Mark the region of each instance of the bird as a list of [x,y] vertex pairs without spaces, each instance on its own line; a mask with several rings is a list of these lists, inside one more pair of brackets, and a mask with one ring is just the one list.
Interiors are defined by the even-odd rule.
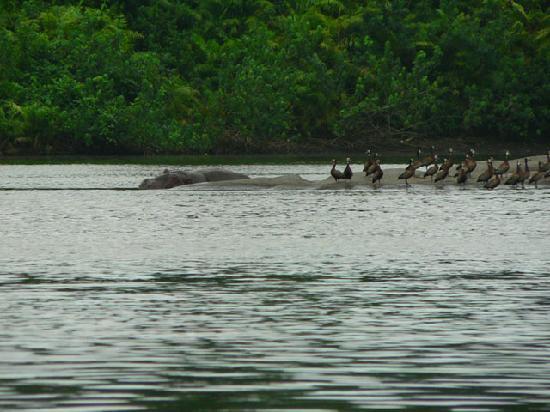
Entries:
[[331,176],[335,179],[336,183],[339,179],[344,179],[344,175],[341,171],[336,169],[336,160],[334,159],[333,158],[332,163]]
[[418,147],[417,150],[417,160],[412,163],[411,167],[412,167],[415,169],[419,168],[421,166],[422,162],[422,161],[420,158],[420,156],[422,152],[420,147]]
[[466,157],[466,160],[465,165],[468,176],[471,176],[471,174],[475,169],[477,165],[477,164],[474,158],[475,156],[475,151],[472,147],[469,151],[469,156]]
[[546,156],[547,157],[546,164],[545,162],[542,166],[543,169],[541,170],[545,172],[547,171],[550,171],[550,150],[548,150]]
[[544,178],[546,178],[550,177],[550,170],[549,170],[544,174]]
[[538,181],[542,179],[543,178],[545,173],[543,170],[543,165],[542,161],[539,161],[538,166],[539,166],[538,171],[538,172],[531,176],[531,177],[529,180],[529,184],[535,184],[535,188],[538,188],[538,184],[537,186]]
[[433,165],[429,168],[428,168],[424,174],[424,178],[428,177],[429,176],[430,177],[432,182],[433,182],[433,176],[437,173],[438,169],[437,161],[438,157],[437,155],[434,155]]
[[453,152],[453,148],[448,148],[449,156],[441,166],[440,169],[441,171],[444,167],[448,167],[446,168],[449,169],[453,166],[452,156]]
[[[455,170],[458,172],[459,170],[463,168],[469,173],[474,170],[476,166],[476,162],[473,158],[472,151],[474,149],[470,149],[470,151],[465,154],[465,158],[460,165],[457,165]],[[457,173],[455,176],[459,175]]]
[[380,187],[382,176],[383,178],[383,171],[380,166],[380,161],[378,158],[375,162],[375,169],[373,173],[371,174],[373,175],[372,180],[373,185],[376,186],[376,183],[377,181]]
[[542,172],[546,172],[550,171],[550,151],[549,149],[546,153],[546,163],[543,163],[542,166]]
[[499,175],[501,176],[506,173],[509,169],[510,167],[508,159],[509,159],[510,152],[507,150],[505,154],[505,160],[499,165],[497,169],[495,169],[494,173]]
[[461,167],[463,168],[460,168],[456,175],[458,184],[465,185],[466,182],[468,177],[468,171],[466,167]]
[[494,171],[492,163],[492,158],[491,158],[487,160],[487,169],[478,177],[477,182],[485,182],[490,181],[488,180],[492,178]]
[[446,164],[448,163],[448,159],[444,159],[443,163],[438,173],[436,174],[435,178],[435,182],[437,182],[444,179],[448,176],[449,170],[450,167],[447,167]]
[[398,179],[404,179],[406,183],[406,187],[410,186],[410,184],[408,184],[408,179],[415,175],[415,169],[413,163],[413,159],[411,158],[409,162],[409,164],[406,169],[403,173],[399,175]]
[[365,176],[367,176],[373,173],[376,169],[378,157],[378,153],[375,153],[373,162],[369,167],[366,172]]
[[464,160],[459,164],[456,166],[455,170],[458,171],[462,168],[463,168],[465,163],[469,158],[469,154],[467,152],[465,155],[465,160]]
[[512,185],[517,187],[517,185],[520,179],[520,173],[522,172],[521,168],[520,163],[518,160],[516,163],[516,171],[503,183],[506,185]]
[[435,160],[437,156],[436,157],[435,151],[435,147],[433,146],[431,146],[431,154],[425,157],[421,160],[420,167],[426,167],[426,168],[432,164]]
[[344,175],[343,179],[347,179],[347,180],[351,179],[353,174],[351,168],[350,163],[351,159],[348,157],[346,160],[346,167],[345,167],[343,175]]
[[[461,170],[466,168],[465,164],[465,160],[460,163],[460,164],[456,166],[455,171],[456,171],[453,177],[458,177],[459,174]],[[467,159],[468,155],[468,153],[466,156]]]
[[374,159],[372,157],[371,151],[369,148],[366,153],[368,155],[368,159],[366,163],[365,161],[363,172],[365,172],[365,175],[367,175],[367,172],[370,166],[374,163]]
[[489,190],[491,190],[495,188],[500,185],[501,181],[499,175],[495,174],[494,175],[492,178],[485,182],[484,187]]
[[528,163],[529,159],[527,158],[524,159],[525,168],[522,170],[520,170],[520,176],[518,184],[519,182],[520,184],[521,182],[523,190],[525,188],[524,183],[526,179],[528,181],[530,176],[530,172]]

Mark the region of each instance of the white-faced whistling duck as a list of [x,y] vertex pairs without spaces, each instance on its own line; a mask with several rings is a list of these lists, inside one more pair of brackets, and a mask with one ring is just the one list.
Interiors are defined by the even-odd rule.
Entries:
[[434,162],[436,158],[435,151],[435,147],[433,146],[431,146],[431,154],[423,158],[421,162],[420,167],[426,167],[426,168],[432,164]]
[[457,183],[460,185],[465,185],[466,182],[468,177],[468,173],[467,168],[463,167],[457,172],[456,178],[457,176]]
[[460,170],[465,169],[466,169],[466,160],[467,160],[469,155],[467,153],[466,155],[466,159],[460,163],[460,164],[456,166],[455,171],[456,171],[453,177],[458,177]]
[[432,182],[433,182],[433,176],[437,173],[438,169],[437,160],[438,160],[438,156],[436,155],[434,155],[433,164],[430,168],[428,168],[424,174],[424,178],[428,177],[429,176],[430,177]]
[[373,162],[368,169],[365,175],[367,176],[373,173],[374,173],[377,168],[378,153],[375,153]]
[[332,160],[332,164],[331,175],[335,180],[336,182],[340,179],[344,179],[344,175],[341,171],[336,169],[336,160]]
[[546,156],[547,157],[546,164],[545,162],[542,166],[542,171],[546,172],[549,171],[550,171],[550,150],[548,150]]
[[496,174],[484,184],[484,187],[489,190],[491,190],[495,188],[500,185],[501,181],[500,176]]
[[454,177],[458,176],[459,172],[461,169],[465,169],[467,173],[469,173],[468,171],[472,164],[472,160],[474,163],[474,169],[475,167],[475,160],[472,159],[472,155],[470,151],[466,153],[465,154],[465,159],[458,165],[457,165],[455,169],[457,172]]
[[416,169],[420,167],[422,163],[422,159],[421,161],[420,156],[422,152],[422,151],[420,147],[418,147],[417,150],[417,160],[414,161],[411,165],[412,168]]
[[368,156],[368,158],[364,165],[364,167],[363,172],[366,174],[370,166],[374,163],[370,149],[368,149],[366,153]]
[[520,175],[522,172],[521,168],[520,163],[521,162],[517,161],[516,166],[516,170],[504,183],[504,185],[510,185],[517,186],[520,180]]
[[537,184],[539,180],[543,179],[545,173],[543,170],[543,165],[542,161],[539,161],[538,166],[538,170],[529,180],[529,184],[535,184],[535,188],[539,188]]
[[487,169],[478,177],[477,182],[486,182],[490,179],[491,179],[494,173],[494,171],[492,163],[492,158],[491,158],[487,160]]
[[372,180],[373,185],[376,186],[376,182],[378,182],[379,186],[381,185],[381,180],[383,176],[383,171],[380,166],[380,159],[376,159],[375,164],[375,169],[372,174],[373,175]]
[[346,161],[346,166],[343,173],[344,177],[343,178],[348,180],[351,179],[353,174],[351,169],[350,162],[351,161],[350,158],[347,158]]
[[457,172],[454,176],[455,178],[458,174],[458,172],[461,168],[465,168],[465,165],[469,158],[469,154],[467,152],[465,155],[465,161],[464,159],[461,163],[457,165],[455,169]]
[[449,154],[448,158],[444,160],[446,161],[441,165],[440,170],[442,170],[445,166],[445,168],[450,169],[453,165],[452,155],[453,153],[453,148],[449,148],[448,150]]
[[409,162],[409,164],[406,169],[403,173],[399,175],[398,179],[404,179],[406,183],[406,187],[410,186],[408,183],[408,179],[410,179],[415,173],[415,169],[413,163],[413,159],[411,158]]
[[495,171],[495,174],[497,174],[501,176],[507,172],[509,172],[508,171],[510,167],[508,159],[509,159],[510,153],[507,149],[505,156],[505,159],[498,167]]
[[466,163],[465,162],[466,172],[468,173],[469,177],[475,168],[476,168],[477,164],[474,158],[475,156],[475,151],[472,147],[469,151],[469,156],[467,156]]
[[441,180],[445,179],[448,175],[450,166],[447,166],[448,162],[448,159],[444,159],[444,160],[439,171],[436,175],[435,177],[435,181],[436,183]]
[[520,177],[519,182],[522,184],[522,188],[525,188],[524,183],[526,179],[528,181],[530,176],[530,172],[528,163],[529,159],[525,157],[524,162],[525,166],[523,170],[520,171]]

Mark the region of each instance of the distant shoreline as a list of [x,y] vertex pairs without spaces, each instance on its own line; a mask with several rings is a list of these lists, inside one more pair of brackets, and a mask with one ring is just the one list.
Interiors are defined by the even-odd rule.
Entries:
[[214,153],[196,154],[192,153],[124,154],[79,154],[61,153],[43,154],[22,150],[7,154],[0,154],[0,165],[15,164],[118,164],[205,165],[273,164],[304,163],[319,164],[329,162],[334,158],[340,162],[351,156],[353,163],[363,163],[366,159],[366,152],[369,148],[374,153],[378,153],[384,163],[406,163],[410,158],[415,156],[419,146],[425,154],[429,152],[432,145],[436,146],[436,153],[445,158],[449,147],[453,147],[456,156],[460,156],[470,148],[475,148],[477,160],[490,157],[503,158],[506,150],[510,151],[512,157],[522,157],[545,153],[550,149],[550,141],[545,142],[541,139],[536,141],[519,139],[514,141],[484,140],[474,137],[431,139],[433,138],[419,138],[404,140],[373,138],[361,140],[344,141],[319,139],[309,139],[296,143],[273,142],[258,150],[240,151],[234,148],[230,150],[221,149]]

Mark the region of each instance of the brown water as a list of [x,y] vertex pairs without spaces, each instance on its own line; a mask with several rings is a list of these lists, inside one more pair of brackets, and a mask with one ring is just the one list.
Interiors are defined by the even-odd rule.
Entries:
[[[550,255],[547,251],[550,232],[550,188],[517,190],[504,187],[492,192],[475,189],[424,187],[335,191],[216,191],[16,190],[0,192],[0,410],[112,411],[119,410],[336,410],[543,411],[550,410]],[[148,166],[0,166],[0,188],[130,188],[163,168]],[[311,179],[327,177],[326,166],[304,165],[282,166],[232,167],[255,176],[270,176],[292,171]]]

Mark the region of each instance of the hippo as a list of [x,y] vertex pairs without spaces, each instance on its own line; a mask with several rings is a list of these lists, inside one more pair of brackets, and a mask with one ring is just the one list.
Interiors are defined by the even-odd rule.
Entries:
[[250,179],[247,175],[218,168],[208,168],[195,171],[185,170],[171,170],[165,169],[162,174],[154,178],[146,179],[139,185],[139,189],[147,190],[148,189],[167,189],[183,185],[188,185],[206,182],[212,182],[242,179]]

